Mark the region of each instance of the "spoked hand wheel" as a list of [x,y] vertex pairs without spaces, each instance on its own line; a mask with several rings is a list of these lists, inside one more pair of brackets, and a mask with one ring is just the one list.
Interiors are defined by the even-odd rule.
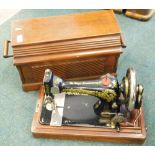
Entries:
[[134,109],[139,109],[141,107],[143,96],[142,97],[143,91],[143,86],[141,85],[137,85],[136,87],[136,74],[134,69],[132,68],[128,68],[126,75],[122,80],[122,92],[125,99],[127,103],[128,110],[131,111]]

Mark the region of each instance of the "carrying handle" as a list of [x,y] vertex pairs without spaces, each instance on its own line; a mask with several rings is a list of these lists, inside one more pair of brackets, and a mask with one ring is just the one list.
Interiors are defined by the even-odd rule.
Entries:
[[123,48],[126,48],[124,36],[121,32],[120,36],[121,34],[121,43]]
[[13,57],[13,55],[8,55],[9,49],[9,43],[12,41],[7,40],[6,39],[4,43],[3,56],[4,58]]

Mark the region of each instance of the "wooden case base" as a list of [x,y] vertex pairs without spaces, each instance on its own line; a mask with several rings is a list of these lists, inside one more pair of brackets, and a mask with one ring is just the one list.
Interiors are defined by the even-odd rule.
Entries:
[[43,88],[41,88],[40,94],[38,99],[35,113],[33,119],[32,126],[31,130],[34,137],[39,138],[44,138],[63,139],[81,140],[98,141],[116,142],[123,143],[136,143],[140,144],[144,143],[146,136],[146,131],[144,119],[144,110],[142,106],[141,110],[141,114],[139,118],[138,119],[138,126],[134,127],[122,127],[119,133],[115,129],[107,128],[100,128],[96,127],[92,128],[88,127],[81,127],[67,126],[63,126],[57,127],[46,125],[41,125],[39,122],[40,115],[42,106],[43,96],[44,98]]

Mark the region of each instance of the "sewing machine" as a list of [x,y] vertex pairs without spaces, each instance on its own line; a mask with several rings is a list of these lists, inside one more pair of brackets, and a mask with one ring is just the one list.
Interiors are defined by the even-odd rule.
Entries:
[[143,96],[143,86],[139,84],[136,84],[136,74],[134,68],[129,68],[127,71],[126,76],[124,76],[121,83],[119,83],[116,77],[112,75],[108,74],[102,75],[99,79],[95,80],[79,81],[64,81],[62,78],[56,77],[50,69],[46,69],[45,72],[43,81],[44,85],[44,97],[41,115],[40,118],[40,123],[52,126],[80,126],[108,128],[113,128],[120,132],[121,127],[124,126],[132,127],[137,120],[137,117],[131,124],[131,112],[136,109],[140,109],[142,104]]
[[47,69],[45,71],[43,82],[43,86],[41,87],[32,124],[31,130],[34,137],[64,139],[81,140],[102,141],[106,141],[128,143],[144,143],[146,136],[146,129],[144,117],[143,94],[143,86],[139,84],[136,84],[136,74],[133,68],[129,68],[126,74],[123,78],[121,83],[119,83],[116,77],[111,74],[106,74],[95,80],[79,81],[66,81],[61,78],[54,75],[51,70]]

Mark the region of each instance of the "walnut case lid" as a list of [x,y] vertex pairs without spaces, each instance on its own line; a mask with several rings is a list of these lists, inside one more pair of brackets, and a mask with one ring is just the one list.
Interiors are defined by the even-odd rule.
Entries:
[[[72,14],[60,16],[52,16],[48,17],[38,18],[23,20],[19,20],[15,21],[12,25],[12,46],[22,45],[29,44],[49,42],[64,40],[81,38],[106,35],[120,33],[120,29],[118,25],[115,17],[112,10],[105,10],[101,11],[89,12],[86,13]],[[20,35],[22,35],[23,41],[20,40]]]
[[112,10],[101,10],[99,11],[91,12],[65,15],[61,16],[54,16],[39,18],[20,20],[15,21],[12,25],[12,30],[11,37],[12,45],[14,53],[14,64],[27,63],[35,62],[40,61],[45,61],[45,57],[43,58],[42,56],[48,56],[48,60],[54,56],[58,57],[62,54],[67,53],[74,52],[74,57],[78,53],[86,53],[86,50],[90,52],[95,50],[102,50],[103,54],[105,49],[106,51],[113,48],[119,48],[118,52],[122,46],[122,42],[121,33],[120,29],[114,14]]

